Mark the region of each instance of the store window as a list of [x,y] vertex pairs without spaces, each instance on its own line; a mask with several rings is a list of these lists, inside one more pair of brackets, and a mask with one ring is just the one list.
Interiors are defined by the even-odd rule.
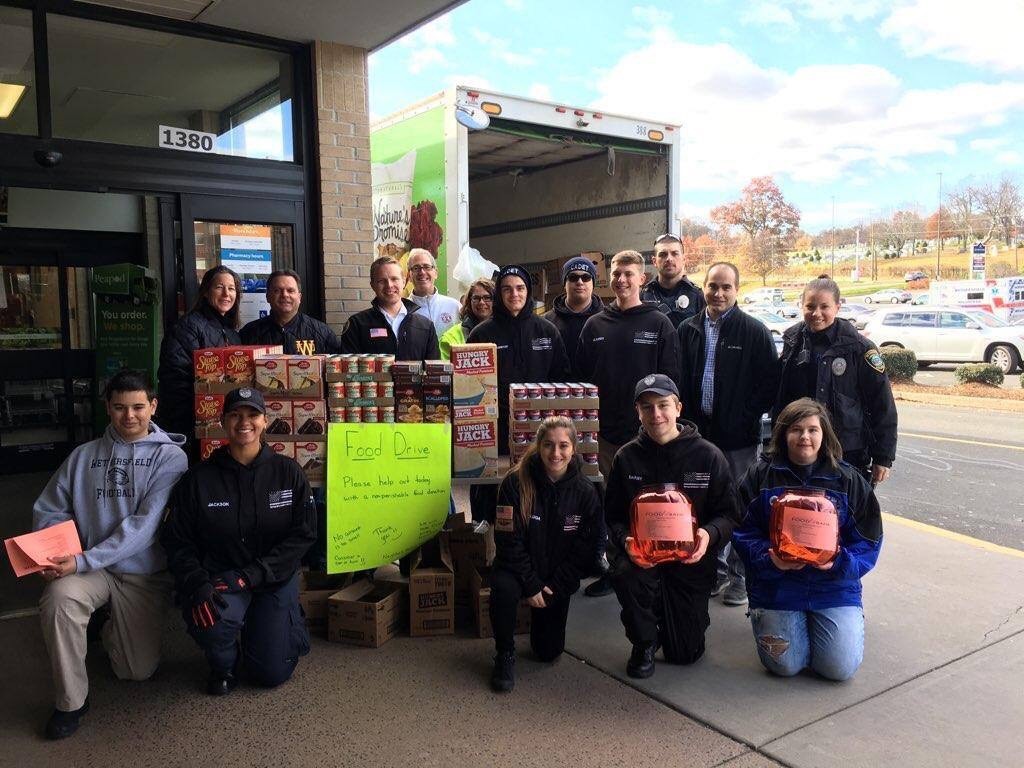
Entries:
[[0,7],[0,133],[29,134],[34,136],[37,132],[37,125],[33,46],[32,15],[29,10]]
[[53,133],[57,137],[148,147],[286,161],[294,160],[292,124],[293,62],[287,53],[51,14],[47,17]]
[[244,324],[265,315],[270,309],[266,301],[267,277],[272,271],[286,268],[295,269],[292,225],[252,224],[241,224],[225,222],[195,221],[194,228],[195,244],[196,278],[198,283],[208,269],[222,264],[229,267],[239,275],[242,285],[239,310],[240,322]]
[[6,266],[0,268],[0,351],[59,349],[62,345],[58,270],[56,266]]

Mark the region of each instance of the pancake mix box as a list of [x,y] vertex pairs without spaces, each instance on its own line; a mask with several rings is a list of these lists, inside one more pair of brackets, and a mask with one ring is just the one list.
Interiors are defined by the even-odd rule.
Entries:
[[482,478],[499,476],[498,459],[498,428],[497,419],[485,417],[470,421],[457,421],[453,425],[453,477],[466,478]]
[[453,406],[498,405],[498,375],[497,348],[496,344],[472,344],[452,345],[451,356],[453,383]]

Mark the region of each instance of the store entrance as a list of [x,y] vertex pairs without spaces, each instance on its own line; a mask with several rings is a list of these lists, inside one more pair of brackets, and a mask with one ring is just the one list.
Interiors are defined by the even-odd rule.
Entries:
[[90,280],[92,267],[125,262],[145,265],[145,246],[142,234],[46,229],[0,228],[0,474],[53,470],[75,446],[92,438],[95,369],[93,305]]

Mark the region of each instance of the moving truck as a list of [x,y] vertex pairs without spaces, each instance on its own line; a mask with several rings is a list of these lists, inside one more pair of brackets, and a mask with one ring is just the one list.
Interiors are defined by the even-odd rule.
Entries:
[[1013,322],[1024,318],[1024,275],[1003,278],[932,282],[929,287],[929,304],[957,305],[966,308],[983,309],[1008,322]]
[[[438,284],[441,291],[457,297],[467,288],[452,276],[459,258],[467,243],[496,265],[519,263],[532,270],[536,299],[560,293],[558,267],[567,259],[586,251],[598,261],[626,248],[650,252],[657,236],[677,228],[680,132],[679,126],[458,86],[376,122],[371,128],[374,235],[374,257],[391,253],[402,260],[411,248],[423,246],[435,254],[439,267]],[[605,274],[599,265],[598,292],[609,296]]]

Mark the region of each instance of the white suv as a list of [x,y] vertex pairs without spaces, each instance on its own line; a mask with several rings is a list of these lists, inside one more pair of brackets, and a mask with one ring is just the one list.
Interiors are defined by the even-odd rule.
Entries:
[[742,304],[760,303],[775,304],[781,304],[784,300],[784,293],[781,288],[761,287],[743,295]]
[[912,350],[921,364],[940,362],[987,362],[996,365],[1006,374],[1012,373],[1024,359],[1024,328],[1011,326],[988,312],[951,306],[925,306],[880,307],[867,322],[861,332],[879,346],[892,345]]

